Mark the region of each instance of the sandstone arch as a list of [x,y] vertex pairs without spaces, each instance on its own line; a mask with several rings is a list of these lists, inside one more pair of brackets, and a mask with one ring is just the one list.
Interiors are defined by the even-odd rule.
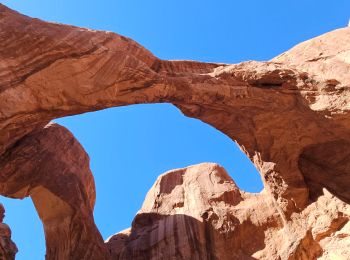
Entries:
[[[305,158],[305,152],[312,157],[313,150],[307,148],[327,143],[343,143],[335,156],[342,157],[350,142],[350,90],[349,62],[350,48],[350,28],[343,28],[302,44],[268,62],[247,62],[234,65],[203,63],[188,61],[166,61],[158,59],[145,49],[130,39],[113,33],[94,31],[71,26],[49,23],[27,17],[0,5],[0,135],[1,195],[19,197],[31,195],[33,199],[40,201],[44,195],[51,201],[60,201],[65,194],[51,192],[59,186],[53,186],[48,190],[42,187],[46,182],[46,174],[57,168],[57,160],[65,166],[69,161],[59,152],[52,153],[46,162],[34,161],[38,168],[44,163],[45,173],[39,174],[25,162],[35,146],[38,151],[44,150],[42,156],[49,156],[45,143],[40,141],[50,131],[49,143],[55,138],[65,140],[70,135],[63,130],[51,131],[51,129],[62,129],[57,126],[45,127],[53,118],[116,106],[141,103],[170,102],[182,110],[185,115],[207,122],[238,142],[260,171],[265,185],[265,190],[258,199],[270,206],[274,225],[269,234],[276,240],[263,240],[271,248],[277,248],[280,233],[290,237],[276,254],[283,259],[301,255],[305,244],[323,244],[316,231],[299,232],[295,230],[312,229],[317,223],[302,225],[299,220],[311,213],[328,214],[329,224],[323,224],[327,235],[342,229],[350,212],[347,203],[335,197],[339,194],[332,189],[330,195],[325,190],[316,202],[308,195],[313,188],[305,178],[315,178],[304,170],[309,168],[305,159],[300,166],[300,158]],[[69,206],[65,204],[70,198],[63,199],[57,212],[70,212],[70,208],[74,208],[73,220],[83,226],[85,242],[74,244],[83,237],[73,238],[67,242],[74,245],[75,252],[67,245],[63,251],[56,248],[57,242],[48,240],[48,259],[62,258],[61,253],[72,254],[77,253],[81,259],[102,259],[110,257],[92,221],[82,222],[79,214],[91,215],[93,192],[87,179],[91,178],[85,164],[71,176],[78,176],[78,192],[81,196]],[[268,258],[272,253],[260,248],[259,252],[250,252]],[[45,221],[52,219],[45,210],[41,213],[38,205],[40,217]],[[342,225],[335,225],[332,221],[342,218]],[[63,232],[74,234],[75,226]],[[336,206],[324,212],[332,201]],[[345,236],[336,243],[348,243]],[[261,221],[265,223],[272,220],[265,216]],[[340,178],[349,179],[347,172]],[[73,140],[70,149],[76,147]],[[62,171],[56,175],[61,177]]]

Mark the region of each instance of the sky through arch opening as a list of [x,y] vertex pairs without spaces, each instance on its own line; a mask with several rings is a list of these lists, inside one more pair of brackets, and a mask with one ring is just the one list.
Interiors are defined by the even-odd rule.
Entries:
[[90,166],[95,179],[97,196],[94,214],[96,223],[102,235],[105,239],[112,234],[129,227],[134,216],[141,206],[147,192],[160,174],[170,170],[204,162],[214,162],[223,166],[241,189],[248,192],[260,192],[263,186],[260,176],[254,165],[232,140],[220,131],[202,121],[184,116],[176,107],[170,104],[141,104],[114,108],[54,120],[58,123],[68,128],[83,146],[90,157]]
[[[82,145],[90,157],[90,165],[96,184],[96,203],[94,213],[95,221],[104,239],[130,226],[133,219],[142,204],[147,193],[159,175],[167,171],[205,162],[213,162],[222,165],[241,189],[248,192],[260,192],[263,186],[260,176],[254,165],[233,141],[223,133],[202,121],[184,116],[176,107],[170,104],[140,104],[121,107],[111,108],[99,111],[57,119],[54,121],[69,129]],[[44,258],[45,252],[45,242],[43,226],[30,198],[22,200],[1,197],[0,202],[4,204],[6,212],[5,222],[12,228],[13,239],[19,250],[16,259],[25,259]]]

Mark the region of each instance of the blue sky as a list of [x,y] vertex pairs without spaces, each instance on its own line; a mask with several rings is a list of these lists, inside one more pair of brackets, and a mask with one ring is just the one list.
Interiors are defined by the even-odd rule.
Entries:
[[[16,10],[28,15],[50,21],[72,24],[79,26],[112,31],[128,36],[139,42],[159,57],[165,59],[184,59],[217,62],[235,63],[246,60],[268,60],[300,42],[321,34],[347,25],[349,17],[350,1],[346,0],[331,1],[321,0],[298,1],[294,0],[278,1],[265,0],[225,1],[188,0],[168,1],[153,0],[145,1],[126,0],[74,1],[63,0],[59,1],[48,0],[16,1],[0,1]],[[186,118],[174,107],[168,104],[156,104],[121,107],[55,120],[70,129],[82,144],[90,156],[97,189],[97,200],[95,210],[95,220],[104,238],[130,226],[131,221],[141,205],[145,195],[154,182],[158,175],[168,170],[206,161],[216,162],[224,166],[240,187],[246,191],[257,192],[263,187],[257,173],[253,166],[230,139],[212,127],[198,120]],[[5,221],[12,227],[13,237],[20,250],[17,259],[44,259],[45,245],[42,226],[30,199],[21,200],[12,200],[0,197],[0,201],[5,205],[7,211]]]

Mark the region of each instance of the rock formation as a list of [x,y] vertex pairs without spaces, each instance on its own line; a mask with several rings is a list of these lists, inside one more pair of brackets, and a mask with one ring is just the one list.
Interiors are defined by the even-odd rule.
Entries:
[[12,198],[23,198],[27,196],[31,197],[44,227],[47,248],[46,259],[108,259],[107,251],[102,238],[93,221],[93,209],[95,201],[95,192],[94,181],[89,166],[89,158],[81,146],[67,129],[55,124],[49,124],[43,128],[32,132],[21,139],[4,156],[5,160],[0,160],[1,175],[2,173],[1,193]]
[[161,175],[147,195],[144,204],[132,223],[132,227],[109,238],[107,244],[112,253],[112,259],[221,259],[225,260],[234,259],[314,259],[320,257],[327,260],[330,254],[341,256],[350,256],[350,224],[348,220],[349,210],[347,205],[326,191],[324,195],[305,209],[301,214],[294,214],[289,222],[285,222],[274,205],[274,201],[265,190],[260,194],[251,194],[240,191],[222,167],[215,164],[206,163],[182,169],[174,170]]
[[[161,60],[132,40],[116,34],[51,23],[26,17],[0,4],[0,195],[16,198],[31,196],[44,224],[47,248],[47,259],[306,259],[346,259],[350,254],[350,211],[350,75],[350,28],[339,29],[301,44],[268,62],[248,62],[232,65],[194,62]],[[95,195],[94,184],[85,151],[70,133],[61,126],[48,124],[54,118],[123,105],[161,102],[172,103],[188,116],[197,118],[215,127],[237,142],[258,169],[264,182],[264,190],[258,194],[248,194],[239,190],[221,167],[211,164],[204,164],[170,172],[160,177],[148,195],[130,230],[115,235],[105,245],[94,223],[92,214]]]
[[11,231],[8,225],[4,224],[3,220],[5,216],[5,210],[2,204],[0,204],[0,259],[3,260],[11,260],[15,259],[15,256],[17,252],[18,251],[16,246],[12,240],[11,239]]

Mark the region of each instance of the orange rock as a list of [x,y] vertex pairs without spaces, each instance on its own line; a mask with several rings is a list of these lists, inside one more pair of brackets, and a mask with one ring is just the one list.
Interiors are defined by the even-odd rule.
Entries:
[[251,194],[240,191],[222,167],[211,163],[205,163],[186,168],[171,171],[161,175],[148,193],[141,209],[137,214],[130,228],[110,237],[106,242],[112,254],[112,259],[218,259],[222,260],[239,259],[329,259],[330,255],[337,255],[343,259],[350,255],[349,206],[326,191],[319,198],[300,213],[293,213],[290,220],[284,219],[274,201],[266,190],[258,194]]
[[[24,16],[0,4],[0,195],[18,198],[31,196],[44,224],[47,243],[47,259],[107,259],[111,257],[146,259],[189,258],[200,259],[204,256],[215,259],[307,259],[341,257],[345,259],[350,255],[349,230],[350,176],[350,77],[350,27],[339,29],[303,43],[268,62],[246,62],[232,65],[194,62],[161,60],[131,39],[109,32],[95,31],[66,25],[50,23]],[[45,126],[54,118],[123,105],[160,102],[172,103],[188,116],[197,118],[217,128],[238,143],[260,172],[264,183],[264,191],[259,194],[247,194],[239,191],[223,169],[215,165],[205,164],[170,172],[161,177],[151,191],[156,191],[159,197],[149,194],[131,229],[115,236],[105,245],[93,221],[92,214],[95,193],[87,156],[83,149],[68,131],[57,125]],[[196,188],[188,189],[190,179]]]

